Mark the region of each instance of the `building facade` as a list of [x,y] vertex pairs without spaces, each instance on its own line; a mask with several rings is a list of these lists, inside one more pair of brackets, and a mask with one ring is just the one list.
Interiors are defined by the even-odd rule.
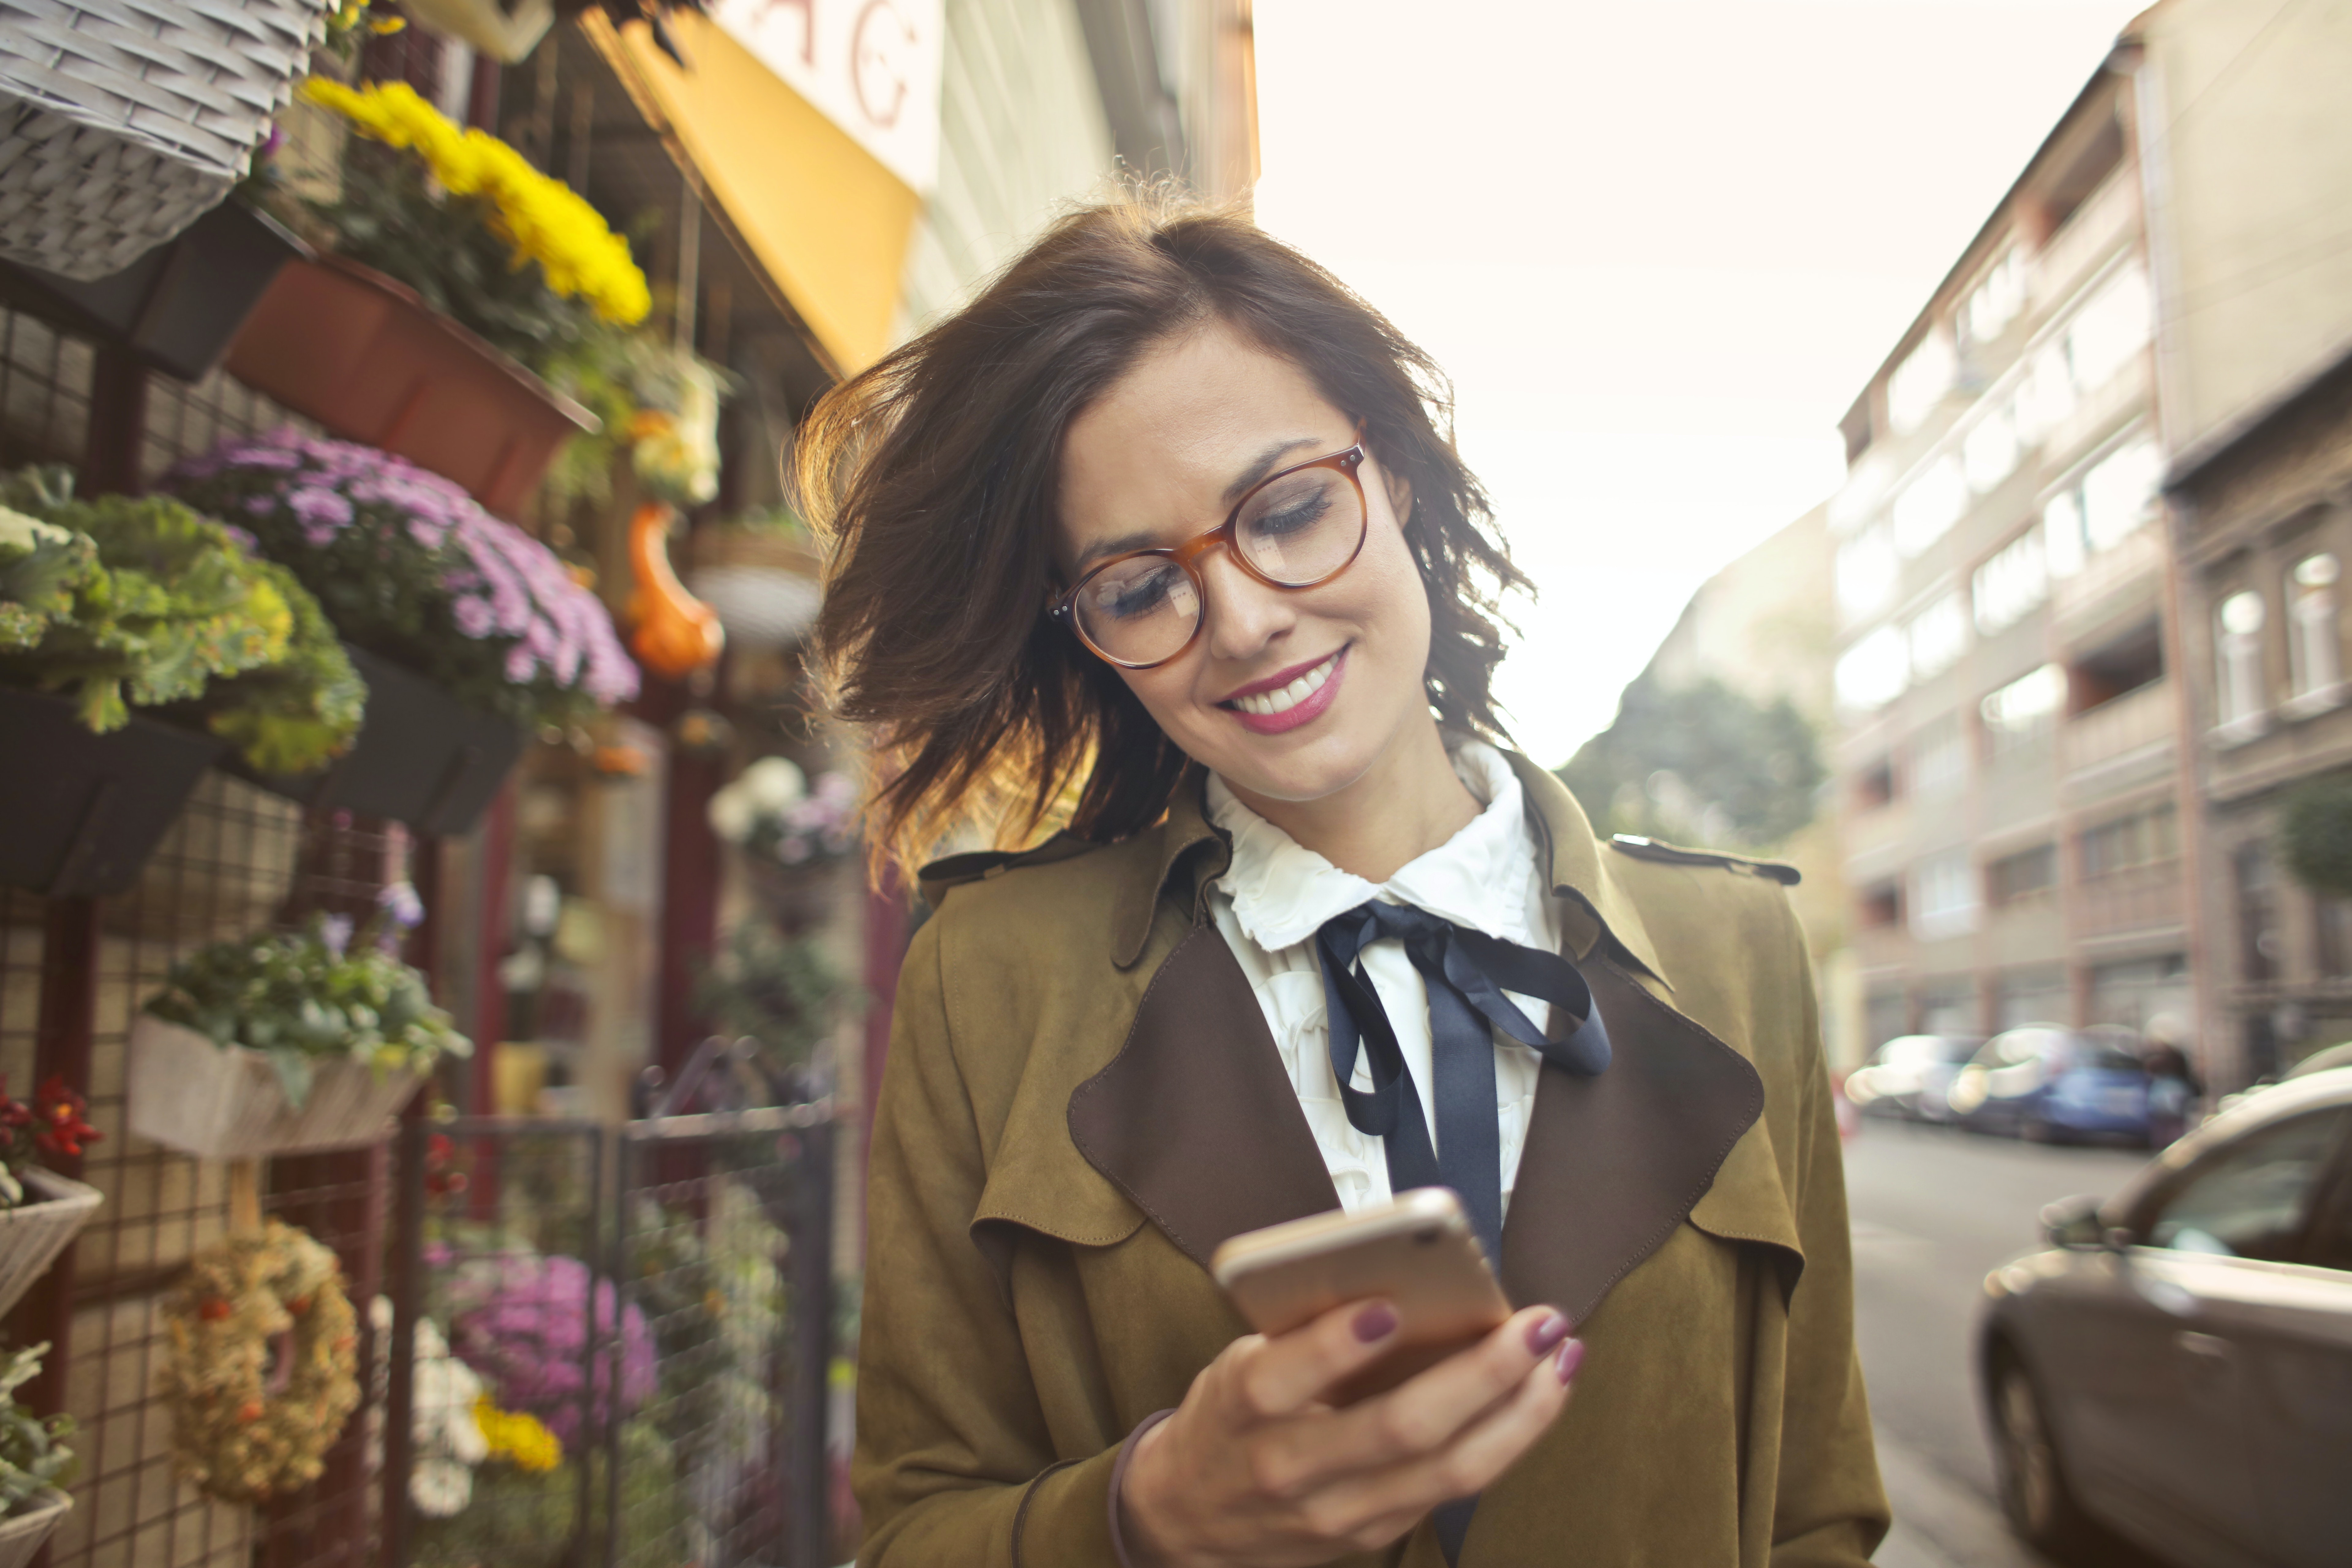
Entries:
[[1831,507],[1836,612],[1834,785],[1867,1040],[1918,1030],[1979,1035],[2032,1021],[2189,1030],[2196,918],[2181,847],[2186,791],[2176,594],[2157,501],[2162,458],[2135,51],[2113,55],[2068,110],[1844,418],[1849,479]]

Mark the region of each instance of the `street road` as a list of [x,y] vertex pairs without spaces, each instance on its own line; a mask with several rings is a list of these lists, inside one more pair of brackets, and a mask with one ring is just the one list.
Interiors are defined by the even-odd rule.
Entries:
[[2016,1542],[2000,1518],[1969,1360],[1971,1333],[1986,1273],[2006,1258],[2039,1244],[2038,1210],[2052,1199],[2080,1193],[2113,1194],[2147,1157],[2137,1152],[2047,1147],[1870,1118],[1847,1146],[1845,1161],[1854,1246],[1858,1340],[1896,1527],[1874,1559],[1881,1568],[2038,1568],[2042,1560]]

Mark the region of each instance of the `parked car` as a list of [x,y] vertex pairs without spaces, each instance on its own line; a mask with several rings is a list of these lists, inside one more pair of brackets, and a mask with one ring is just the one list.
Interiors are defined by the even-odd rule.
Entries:
[[2113,1026],[2071,1029],[2053,1025],[2028,1025],[1993,1037],[1953,1079],[1946,1097],[1953,1116],[1969,1129],[2049,1142],[2104,1139],[2149,1144],[2154,1134],[2149,1097],[2150,1077],[2131,1031]]
[[2005,1510],[2020,1535],[2063,1563],[2097,1550],[2101,1530],[2130,1539],[2181,1568],[2340,1568],[2352,1558],[2352,1067],[2309,1075],[2249,1098],[2171,1145],[2113,1200],[2067,1199],[2042,1211],[2048,1249],[2017,1258],[1989,1275],[1976,1365]]
[[1843,1090],[1856,1109],[1866,1114],[1939,1121],[1950,1120],[1946,1094],[1954,1077],[1984,1043],[1981,1037],[1937,1035],[1908,1035],[1891,1039],[1880,1047],[1868,1063],[1846,1078]]

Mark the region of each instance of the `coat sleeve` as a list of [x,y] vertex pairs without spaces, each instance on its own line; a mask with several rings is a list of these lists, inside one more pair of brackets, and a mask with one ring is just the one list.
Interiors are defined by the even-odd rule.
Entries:
[[918,933],[902,971],[874,1124],[868,1174],[868,1230],[852,1481],[866,1528],[861,1568],[970,1568],[1113,1562],[1107,1500],[1117,1448],[1068,1460],[1055,1453],[1032,1379],[1026,1348],[1003,1284],[969,1234],[986,1178],[985,1142],[957,1059],[941,947],[943,920],[932,920]]
[[1770,1563],[1773,1568],[1864,1568],[1889,1527],[1890,1514],[1878,1470],[1866,1396],[1854,1339],[1853,1268],[1841,1143],[1822,1039],[1818,1005],[1802,931],[1790,909],[1789,921],[1801,999],[1799,1046],[1801,1117],[1799,1140],[1797,1218],[1806,1265],[1790,1305],[1781,1441]]

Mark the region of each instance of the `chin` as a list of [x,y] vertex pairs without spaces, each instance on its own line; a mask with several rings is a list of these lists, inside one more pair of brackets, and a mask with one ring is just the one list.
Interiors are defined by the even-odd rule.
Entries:
[[1237,742],[1220,736],[1226,742],[1191,753],[1238,792],[1267,799],[1297,803],[1311,802],[1337,795],[1356,784],[1370,771],[1382,747],[1360,735],[1334,734],[1322,736],[1244,736]]

